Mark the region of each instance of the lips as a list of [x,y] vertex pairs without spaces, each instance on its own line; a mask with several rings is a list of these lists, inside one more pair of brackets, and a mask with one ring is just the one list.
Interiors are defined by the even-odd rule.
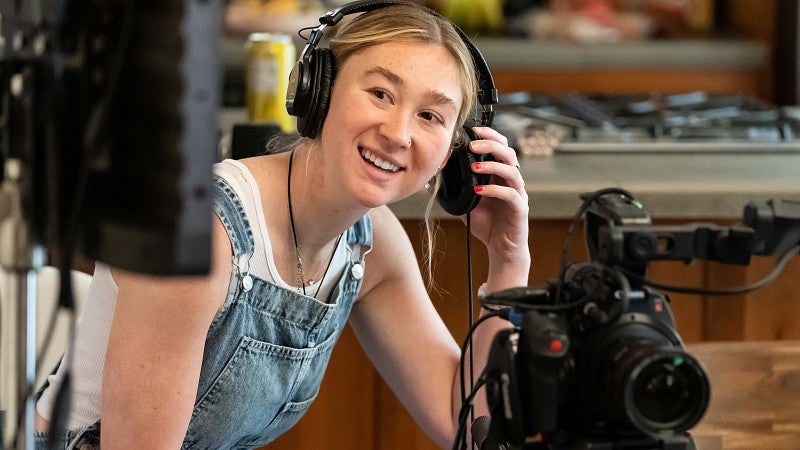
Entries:
[[394,173],[404,169],[398,165],[383,159],[374,154],[368,150],[361,148],[361,154],[362,158],[370,163],[374,166],[384,171],[392,173]]

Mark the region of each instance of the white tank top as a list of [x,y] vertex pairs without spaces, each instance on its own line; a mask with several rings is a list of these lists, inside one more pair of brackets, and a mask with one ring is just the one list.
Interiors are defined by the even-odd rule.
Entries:
[[[109,266],[98,262],[86,295],[86,300],[76,320],[74,347],[66,349],[64,361],[70,361],[68,353],[73,352],[72,377],[73,388],[71,412],[67,428],[72,430],[93,424],[100,419],[101,386],[104,360],[118,289]],[[265,280],[292,290],[298,287],[285,282],[278,273],[274,260],[258,187],[254,178],[245,165],[235,160],[226,160],[214,165],[214,173],[222,177],[235,190],[242,202],[253,232],[255,251],[250,261],[250,273]],[[308,294],[321,299],[328,298],[348,261],[346,239],[341,239],[332,259],[330,267],[321,284],[306,288]],[[36,405],[37,412],[49,422],[55,399],[67,369],[63,363],[55,374],[48,376],[48,385]]]

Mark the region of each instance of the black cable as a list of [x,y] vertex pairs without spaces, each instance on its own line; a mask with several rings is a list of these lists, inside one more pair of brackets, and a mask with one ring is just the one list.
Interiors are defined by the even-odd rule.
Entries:
[[475,323],[471,325],[466,337],[462,344],[460,362],[460,373],[461,377],[462,405],[466,400],[466,385],[464,371],[465,367],[465,355],[467,351],[467,347],[472,345],[472,336],[475,330],[480,324],[489,319],[495,317],[503,317],[504,313],[503,311],[493,311],[481,316]]
[[467,420],[473,409],[475,398],[481,387],[485,385],[488,380],[484,377],[480,377],[474,386],[469,395],[462,404],[459,414],[458,427],[452,446],[452,450],[466,449],[467,445],[466,433],[467,427]]
[[46,333],[42,341],[41,346],[39,350],[39,356],[36,362],[36,370],[38,374],[42,363],[44,352],[49,346],[51,342],[53,336],[57,318],[60,307],[59,303],[57,301],[53,306],[51,315],[46,328]]
[[783,270],[785,266],[792,258],[800,253],[800,246],[796,246],[788,250],[781,255],[773,268],[766,276],[755,282],[747,285],[723,288],[710,288],[679,286],[663,284],[640,276],[623,268],[620,268],[627,276],[643,284],[654,288],[677,293],[681,293],[703,295],[736,295],[751,292],[760,288],[774,281],[780,274]]
[[[495,317],[504,317],[505,311],[493,311],[481,316],[475,323],[471,323],[466,337],[463,342],[461,347],[460,366],[460,383],[462,398],[462,409],[467,403],[465,375],[465,355],[469,346],[471,351],[472,336],[478,326],[488,319]],[[475,390],[474,384],[471,380],[471,389]],[[472,410],[472,404],[470,404],[470,410]]]
[[[474,320],[473,278],[471,248],[471,213],[467,211],[465,220],[466,232],[467,273],[468,301],[468,324],[470,327]],[[469,344],[469,352],[470,362],[469,367],[470,387],[474,386],[474,357],[472,341],[472,333],[468,334]],[[464,389],[462,389],[462,406],[466,398],[463,397]],[[462,350],[462,361],[464,354]],[[463,372],[463,364],[462,366],[462,374]]]
[[304,41],[308,39],[308,37],[303,35],[303,32],[316,29],[318,27],[316,26],[308,26],[302,28],[298,30],[297,35]]
[[586,211],[594,201],[603,196],[610,194],[620,194],[628,197],[634,200],[634,196],[626,190],[621,188],[605,188],[596,191],[590,194],[584,199],[582,204],[572,219],[568,228],[563,245],[558,279],[556,289],[556,294],[553,302],[557,304],[561,301],[561,294],[567,268],[569,252],[574,231],[577,224]]

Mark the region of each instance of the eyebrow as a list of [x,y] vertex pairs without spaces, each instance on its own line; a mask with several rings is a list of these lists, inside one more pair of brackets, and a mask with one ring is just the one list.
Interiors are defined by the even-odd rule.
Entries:
[[[376,74],[385,77],[390,82],[399,86],[403,86],[404,82],[402,78],[393,72],[381,66],[376,66],[364,72],[368,75]],[[435,104],[448,105],[457,111],[455,101],[448,96],[441,92],[430,90],[429,94]]]

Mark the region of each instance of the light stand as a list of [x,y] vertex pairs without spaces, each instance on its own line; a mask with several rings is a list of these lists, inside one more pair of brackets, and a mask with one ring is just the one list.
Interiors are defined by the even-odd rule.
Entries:
[[[25,202],[29,197],[30,178],[20,160],[11,158],[5,161],[4,172],[5,176],[0,188],[0,265],[6,273],[9,286],[16,295],[9,296],[2,308],[3,312],[2,317],[10,316],[6,324],[12,323],[11,317],[16,316],[17,329],[16,346],[16,378],[9,374],[3,375],[3,380],[16,379],[16,399],[15,408],[8,404],[6,423],[11,424],[9,429],[16,431],[9,436],[9,449],[14,443],[17,450],[34,450],[34,442],[30,439],[34,434],[34,422],[35,406],[32,394],[36,378],[36,276],[44,261],[43,247],[36,241],[31,227],[32,223],[24,208]],[[6,443],[0,442],[0,448],[4,448]],[[9,344],[3,348],[12,349]]]
[[[33,450],[35,403],[32,395],[36,380],[36,276],[44,261],[44,248],[41,241],[41,233],[35,228],[37,211],[33,204],[33,164],[38,143],[46,141],[34,131],[43,111],[37,109],[37,99],[34,93],[41,67],[35,63],[36,58],[45,53],[45,34],[30,32],[34,25],[42,21],[41,5],[35,1],[11,5],[5,0],[2,4],[4,16],[15,11],[25,18],[19,28],[4,29],[2,47],[2,90],[9,94],[3,98],[3,127],[9,131],[3,138],[3,162],[4,178],[0,187],[0,266],[5,273],[9,295],[4,298],[4,304],[0,305],[3,321],[3,348],[16,357],[3,357],[2,379],[15,385],[15,399],[4,400],[5,418],[3,426],[7,433],[0,440],[0,448]],[[3,28],[9,28],[8,16],[3,18]],[[11,397],[12,388],[10,384],[3,392]]]

